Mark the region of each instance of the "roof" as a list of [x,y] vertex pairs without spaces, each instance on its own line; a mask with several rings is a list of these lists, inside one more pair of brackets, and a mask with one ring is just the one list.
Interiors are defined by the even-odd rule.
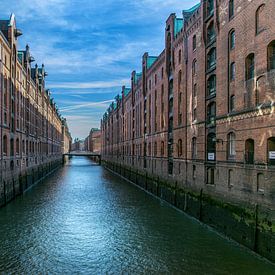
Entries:
[[155,56],[148,56],[147,61],[147,69],[149,69],[154,63],[157,59],[159,57]]
[[176,37],[177,34],[182,30],[183,26],[183,19],[181,18],[175,18],[174,23],[174,36]]
[[125,88],[124,91],[124,96],[127,96],[131,91],[131,89],[129,88]]
[[137,73],[135,74],[134,83],[137,84],[138,80],[142,77],[142,73]]
[[201,4],[199,2],[198,4],[187,10],[183,10],[183,16],[185,21],[187,21],[195,12],[199,8]]

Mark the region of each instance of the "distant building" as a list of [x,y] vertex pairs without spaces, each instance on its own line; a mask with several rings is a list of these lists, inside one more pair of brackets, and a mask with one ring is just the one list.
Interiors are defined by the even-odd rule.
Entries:
[[89,134],[89,135],[85,140],[85,150],[88,151],[96,153],[100,153],[101,149],[101,130],[96,128],[92,128]]
[[85,141],[83,140],[81,140],[77,138],[74,140],[74,142],[71,147],[71,151],[84,151],[85,149]]

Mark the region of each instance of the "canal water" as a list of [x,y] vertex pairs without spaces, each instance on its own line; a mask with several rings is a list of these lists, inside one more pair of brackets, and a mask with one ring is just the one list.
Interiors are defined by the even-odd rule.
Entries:
[[75,157],[71,159],[66,165],[45,181],[38,184],[4,208],[0,209],[0,274],[143,274],[275,274],[275,267],[246,249],[225,239],[196,221],[143,191],[113,175],[99,166],[94,165],[88,158]]

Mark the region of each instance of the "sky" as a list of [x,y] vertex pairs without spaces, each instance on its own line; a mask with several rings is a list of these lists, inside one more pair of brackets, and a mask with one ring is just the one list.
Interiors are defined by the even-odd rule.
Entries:
[[1,0],[0,19],[8,19],[11,13],[15,13],[17,26],[23,33],[19,40],[19,48],[23,49],[27,43],[35,60],[38,65],[44,63],[48,76],[46,80],[46,85],[51,91],[52,96],[57,104],[61,114],[67,119],[68,125],[73,138],[84,138],[88,135],[91,128],[100,127],[100,119],[116,95],[121,92],[122,85],[130,86],[131,72],[134,70],[141,71],[141,57],[146,51],[151,55],[159,55],[164,47],[164,33],[166,20],[171,13],[176,13],[178,17],[181,17],[182,10],[190,8],[199,2],[199,0],[102,0]]

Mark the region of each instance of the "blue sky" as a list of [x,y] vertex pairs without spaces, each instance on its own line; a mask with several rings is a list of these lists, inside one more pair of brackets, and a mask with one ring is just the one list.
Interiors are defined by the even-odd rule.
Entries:
[[47,87],[51,89],[52,94],[61,112],[67,119],[72,136],[82,138],[87,136],[91,127],[100,127],[100,119],[116,94],[120,93],[122,85],[130,86],[130,75],[133,70],[140,71],[141,67],[141,57],[145,51],[152,55],[157,55],[164,49],[164,34],[165,22],[170,13],[175,13],[181,18],[181,11],[191,7],[200,1],[196,0],[123,0],[44,0],[3,0],[1,4],[0,17],[5,20],[12,12],[16,14],[17,26],[23,31],[23,35],[20,39],[20,47],[24,48],[27,42],[31,49],[32,54],[38,64],[44,63],[49,76],[47,78]]

